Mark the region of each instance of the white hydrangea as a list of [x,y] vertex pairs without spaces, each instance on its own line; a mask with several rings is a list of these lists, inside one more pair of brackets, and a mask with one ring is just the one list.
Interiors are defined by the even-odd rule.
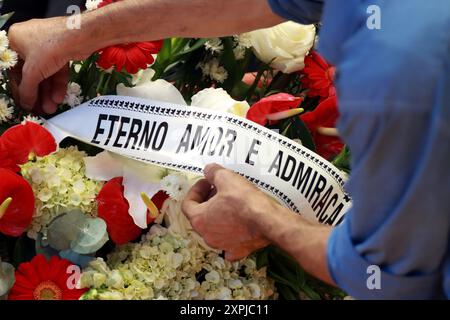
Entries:
[[197,300],[202,299],[270,299],[274,294],[274,282],[268,278],[264,269],[257,270],[255,261],[251,258],[236,263],[232,263],[225,260],[216,252],[206,250],[190,239],[182,237],[160,226],[153,226],[148,234],[144,236],[140,243],[130,244],[116,248],[114,252],[108,256],[107,263],[100,258],[94,261],[84,270],[80,282],[82,287],[91,289],[82,299],[124,299],[128,300],[171,299]]
[[9,100],[2,97],[1,99],[0,97],[0,123],[6,122],[12,118],[14,111],[14,109],[12,105],[11,107]]
[[212,39],[208,39],[205,44],[205,48],[210,51],[214,54],[219,54],[223,51],[224,47],[224,46],[220,38],[210,38]]
[[228,73],[226,69],[222,66],[220,66],[220,61],[216,58],[214,58],[209,61],[204,63],[200,63],[198,66],[202,71],[202,72],[205,77],[209,77],[210,79],[218,82],[221,83],[225,82],[228,77]]
[[79,105],[83,102],[82,91],[81,86],[76,83],[72,82],[68,84],[66,95],[63,103],[68,105],[73,108]]
[[61,149],[54,153],[43,158],[39,158],[34,162],[29,162],[21,167],[21,172],[23,176],[31,185],[36,198],[36,210],[28,234],[32,238],[36,238],[37,232],[43,232],[45,235],[46,228],[53,219],[60,214],[72,210],[77,209],[87,214],[95,216],[95,198],[101,188],[102,183],[88,179],[85,175],[85,168],[83,159],[87,155],[75,147],[70,147],[66,149]]

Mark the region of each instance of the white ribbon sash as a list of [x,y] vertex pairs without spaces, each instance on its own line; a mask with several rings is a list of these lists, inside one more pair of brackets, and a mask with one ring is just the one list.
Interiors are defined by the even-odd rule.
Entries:
[[154,101],[121,96],[103,96],[90,101],[47,121],[46,127],[59,141],[69,136],[81,141],[130,158],[172,169],[200,174],[207,163],[217,163],[240,174],[293,211],[297,213],[325,224],[338,225],[351,205],[351,200],[344,190],[345,176],[330,163],[301,145],[268,129],[243,118],[226,113]]

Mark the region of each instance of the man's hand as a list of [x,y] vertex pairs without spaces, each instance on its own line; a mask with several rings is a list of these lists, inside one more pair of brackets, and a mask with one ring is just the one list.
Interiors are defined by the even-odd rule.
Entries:
[[268,245],[269,241],[260,231],[256,222],[264,214],[268,215],[277,213],[279,205],[241,176],[214,164],[205,168],[205,179],[199,181],[190,191],[183,203],[183,211],[189,219],[193,227],[205,240],[208,245],[225,251],[227,260],[239,260],[249,255],[253,252]]
[[190,190],[183,203],[182,209],[194,228],[210,246],[225,251],[225,257],[231,261],[243,259],[253,252],[270,244],[276,245],[297,260],[307,272],[329,283],[334,284],[327,267],[327,244],[331,228],[305,219],[283,207],[242,177],[218,165],[214,164],[205,167],[205,179],[201,180]]
[[57,105],[63,102],[66,93],[69,71],[67,63],[72,59],[79,58],[85,58],[90,54],[76,49],[77,39],[70,35],[76,35],[66,28],[66,18],[53,18],[42,20],[32,20],[22,23],[14,24],[10,29],[8,34],[11,48],[17,52],[23,61],[18,67],[22,72],[20,78],[20,70],[16,70],[12,72],[12,89],[17,88],[18,92],[14,94],[19,100],[20,105],[26,109],[30,110],[35,107],[47,113],[52,113],[56,111]]

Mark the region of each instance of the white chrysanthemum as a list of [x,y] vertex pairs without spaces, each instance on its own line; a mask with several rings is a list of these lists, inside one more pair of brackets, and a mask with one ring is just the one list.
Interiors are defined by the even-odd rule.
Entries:
[[103,184],[89,179],[85,175],[85,168],[83,159],[87,155],[75,147],[71,147],[66,149],[61,149],[54,153],[43,158],[39,158],[34,162],[29,162],[21,167],[21,173],[26,180],[30,183],[36,198],[36,211],[30,227],[29,237],[34,237],[37,232],[45,232],[48,225],[55,217],[62,213],[72,210],[77,209],[89,215],[96,215],[95,208],[95,199]]
[[8,49],[9,45],[9,40],[6,31],[2,30],[1,32],[0,30],[0,52],[5,50]]
[[252,40],[250,35],[248,34],[250,33],[246,33],[239,35],[235,35],[234,38],[235,42],[239,43],[238,44],[238,46],[248,49],[252,47]]
[[66,104],[73,108],[79,105],[83,102],[82,91],[81,86],[76,83],[72,82],[68,84],[66,95],[64,100],[64,104]]
[[210,51],[214,54],[216,53],[219,54],[223,51],[224,47],[224,46],[221,39],[219,38],[212,38],[207,40],[205,44],[206,49]]
[[243,46],[239,45],[238,45],[233,49],[234,55],[236,60],[241,60],[245,58],[245,55],[247,51],[247,48]]
[[8,100],[4,98],[0,98],[0,123],[5,122],[11,119],[13,115],[14,111],[14,108],[11,106],[10,105]]
[[209,78],[220,83],[223,83],[228,77],[228,73],[226,69],[222,66],[220,66],[220,62],[217,58],[213,58],[215,59],[211,59],[209,62],[203,63],[201,63],[197,66],[201,69],[204,76]]
[[87,0],[86,3],[86,9],[89,11],[95,10],[97,9],[99,5],[103,0]]
[[1,52],[0,53],[0,69],[1,69],[5,70],[10,69],[16,65],[18,61],[18,56],[16,52],[9,49],[7,49]]
[[25,117],[24,115],[22,122],[20,123],[25,124],[27,122],[32,122],[41,125],[43,125],[43,120],[42,122],[41,118],[31,115],[26,115]]
[[166,192],[171,198],[177,201],[180,201],[184,198],[188,191],[190,186],[189,182],[186,176],[182,174],[171,174],[161,179],[161,186],[162,190]]

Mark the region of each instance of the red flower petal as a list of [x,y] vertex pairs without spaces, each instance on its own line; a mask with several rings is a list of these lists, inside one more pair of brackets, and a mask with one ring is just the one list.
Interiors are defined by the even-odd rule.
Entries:
[[266,125],[268,121],[267,119],[267,115],[274,113],[296,108],[301,104],[302,98],[296,97],[289,94],[283,93],[279,93],[262,99],[258,102],[253,105],[249,110],[246,118],[261,125]]
[[123,178],[114,178],[105,184],[96,199],[98,204],[98,216],[106,222],[108,234],[113,242],[118,245],[122,245],[134,240],[141,235],[142,231],[134,222],[132,218],[129,214],[129,205],[123,193]]
[[10,161],[14,164],[20,165],[29,161],[30,155],[33,155],[43,157],[57,150],[57,145],[51,133],[43,127],[33,122],[27,122],[24,124],[20,124],[13,127],[4,132],[0,139],[0,153],[6,153]]
[[344,144],[339,137],[327,136],[319,134],[317,131],[318,127],[335,128],[339,115],[337,104],[337,96],[331,96],[322,102],[314,111],[303,114],[301,118],[310,131],[317,148],[316,152],[327,160],[343,151],[342,150]]
[[[129,206],[128,202],[124,196],[123,178],[119,177],[111,180],[105,184],[96,199],[98,204],[98,216],[106,222],[108,234],[113,242],[118,245],[122,245],[134,240],[140,236],[143,230],[136,225],[129,213]],[[168,195],[161,191],[155,195],[152,199],[158,209],[161,209],[163,204],[169,197]],[[149,224],[155,221],[148,214],[147,223]]]
[[34,195],[31,187],[27,181],[17,174],[7,169],[0,168],[0,205],[8,198],[12,198],[12,202],[11,202],[2,216],[0,211],[0,232],[9,236],[16,237],[20,236],[27,228],[31,223],[34,211],[35,201]]
[[128,73],[133,74],[137,73],[140,69],[145,70],[150,63],[151,65],[154,61],[152,54],[156,54],[161,50],[163,43],[162,39],[157,41],[149,42],[142,42],[125,44],[108,47],[100,51],[97,63],[102,69],[108,69],[113,66],[117,69],[115,70],[122,71],[124,67]]
[[[69,261],[55,256],[48,262],[43,255],[37,255],[29,262],[21,264],[15,274],[16,281],[8,297],[9,300],[34,300],[39,292],[39,287],[50,282],[53,287],[58,290],[60,299],[65,300],[77,300],[88,290],[84,289],[68,288],[68,282],[69,278],[73,274],[67,273],[69,265],[73,265]],[[58,275],[58,280],[55,282],[55,275]]]

